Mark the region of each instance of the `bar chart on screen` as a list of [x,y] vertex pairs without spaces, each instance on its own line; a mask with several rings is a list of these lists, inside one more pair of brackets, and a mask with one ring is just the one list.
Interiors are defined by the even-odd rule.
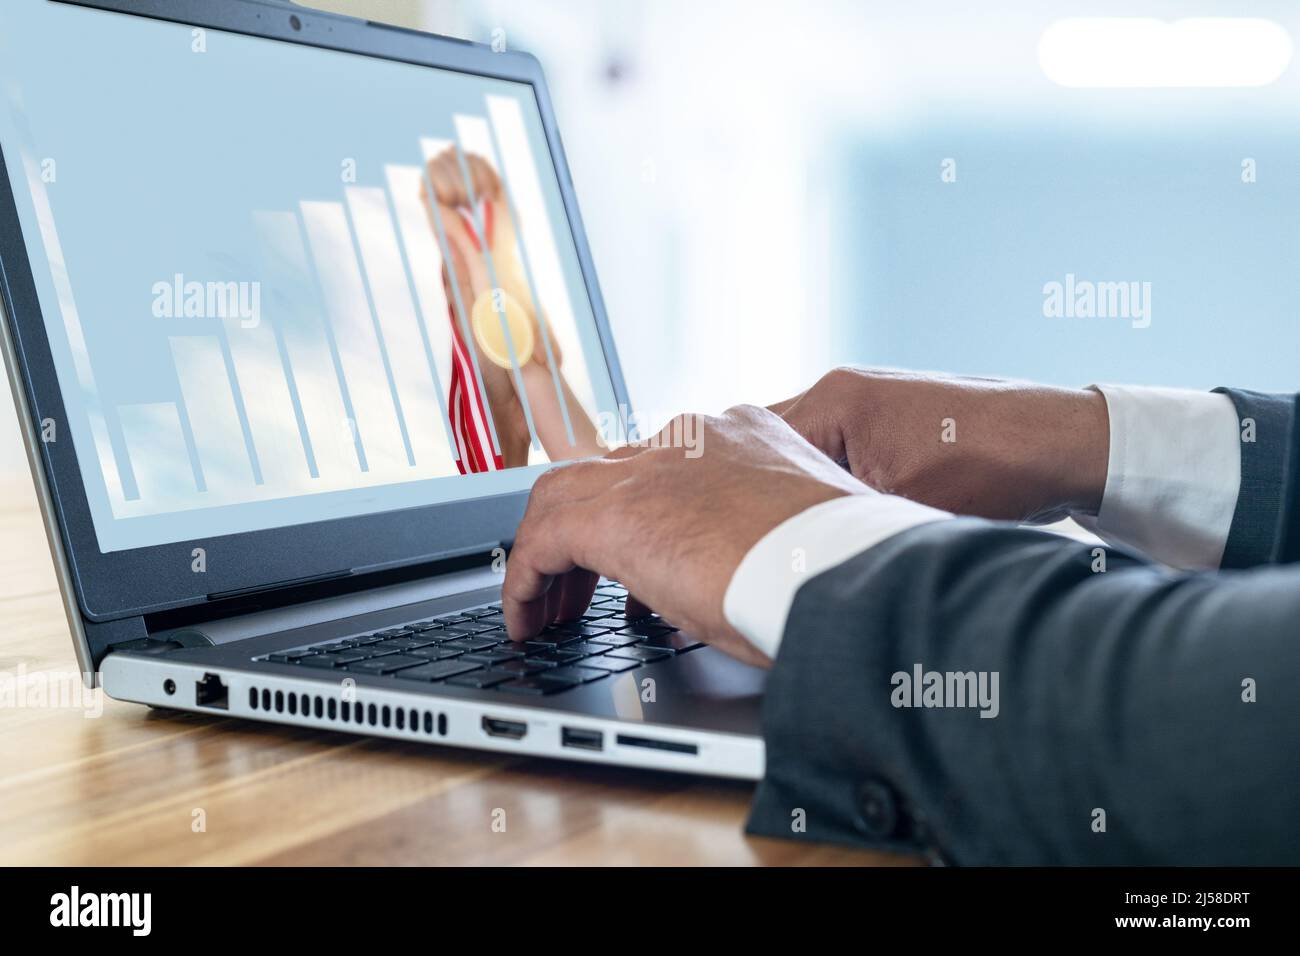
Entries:
[[[62,317],[114,517],[131,518],[455,476],[483,469],[466,466],[466,435],[476,429],[488,458],[500,464],[500,446],[468,312],[460,298],[438,214],[428,200],[427,163],[444,149],[481,158],[497,170],[517,247],[502,268],[534,315],[546,314],[538,349],[554,382],[554,397],[571,437],[570,417],[594,399],[554,230],[519,106],[512,98],[488,95],[483,115],[449,116],[445,135],[416,136],[408,155],[366,164],[373,176],[342,178],[335,193],[294,197],[273,208],[233,209],[229,215],[246,217],[253,247],[227,259],[250,265],[212,277],[175,271],[154,283],[152,312],[140,313],[144,342],[166,368],[150,369],[147,386],[132,381],[131,401],[115,400],[116,391],[96,369],[68,276],[75,271],[64,258],[42,183],[29,178],[59,295]],[[532,422],[517,360],[512,371],[530,433]],[[477,400],[460,405],[457,389],[472,391]],[[572,357],[561,388],[560,354]],[[495,284],[495,266],[483,243]]]
[[115,406],[121,433],[124,495],[115,510],[124,515],[147,514],[440,477],[457,474],[435,353],[437,340],[417,302],[388,191],[377,186],[345,185],[336,199],[301,199],[291,208],[252,212],[257,247],[256,311],[236,308],[234,283],[184,283],[181,314],[160,325],[172,359],[176,392],[173,400]]

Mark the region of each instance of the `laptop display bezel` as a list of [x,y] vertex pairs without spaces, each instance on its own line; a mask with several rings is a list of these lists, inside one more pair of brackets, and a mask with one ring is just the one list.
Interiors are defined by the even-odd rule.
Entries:
[[[104,553],[99,549],[80,467],[71,440],[37,445],[68,564],[67,571],[83,618],[104,621],[194,605],[216,597],[286,583],[374,569],[431,562],[510,545],[527,500],[527,491],[456,502]],[[214,4],[200,0],[47,0],[125,14],[529,84],[534,92],[614,393],[621,407],[629,404],[553,110],[540,65],[533,56],[310,10],[302,7],[243,0]],[[65,410],[6,165],[11,156],[0,155],[0,288],[18,372],[37,434],[43,420],[65,421]],[[206,571],[195,573],[191,558],[194,548],[204,548]]]

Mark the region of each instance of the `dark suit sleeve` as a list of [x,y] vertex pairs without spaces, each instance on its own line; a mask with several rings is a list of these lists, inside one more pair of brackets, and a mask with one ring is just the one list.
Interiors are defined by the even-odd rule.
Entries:
[[1215,390],[1227,395],[1234,403],[1242,429],[1240,490],[1221,564],[1225,568],[1245,568],[1277,560],[1283,542],[1285,506],[1288,498],[1295,496],[1294,477],[1287,474],[1291,435],[1294,427],[1295,396],[1266,394],[1245,390],[1224,388]]
[[[915,527],[810,580],[797,593],[763,703],[767,769],[748,822],[751,833],[927,852],[964,864],[1150,863],[1300,863],[1300,564],[1245,572],[1175,573],[1123,553],[1028,529],[967,518]],[[998,674],[998,716],[984,718],[977,707],[896,707],[891,674],[924,671]]]

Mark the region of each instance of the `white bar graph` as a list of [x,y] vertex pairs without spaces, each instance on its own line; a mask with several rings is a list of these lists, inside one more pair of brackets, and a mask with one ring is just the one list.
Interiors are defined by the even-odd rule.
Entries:
[[173,402],[121,405],[117,410],[125,444],[140,495],[140,500],[152,506],[183,503],[182,507],[192,507],[197,489],[177,407]]
[[224,493],[248,487],[255,480],[219,340],[214,336],[176,336],[169,339],[175,368],[205,482],[211,491]]
[[273,326],[274,318],[270,317],[247,329],[237,317],[223,320],[239,390],[242,395],[250,429],[265,483],[272,485],[286,485],[301,480],[310,470]]
[[501,172],[508,186],[516,215],[519,241],[526,252],[537,294],[565,357],[565,376],[578,401],[590,412],[595,406],[594,393],[581,343],[577,336],[577,325],[550,217],[548,213],[537,165],[530,146],[520,102],[512,97],[489,95],[486,99],[488,114],[502,160]]
[[80,390],[85,401],[91,435],[110,499],[115,507],[125,500],[126,490],[113,452],[112,443],[91,363],[90,356],[68,272],[67,265],[46,187],[34,156],[24,147],[21,157],[41,238],[49,265],[55,295],[62,318]]
[[[263,295],[262,312],[264,321],[278,323],[293,372],[311,445],[321,477],[328,482],[355,477],[361,470],[347,413],[321,317],[314,312],[313,305],[318,299],[297,216],[291,212],[258,212],[254,219],[266,260],[270,295]],[[300,474],[303,486],[309,484],[305,467]]]
[[454,470],[444,413],[436,388],[396,234],[388,209],[386,194],[382,188],[348,187],[346,197],[375,311],[383,335],[395,386],[403,411],[415,462],[423,468],[432,467],[441,474]]
[[420,198],[423,175],[419,166],[386,165],[385,174],[402,241],[405,248],[412,282],[433,353],[438,380],[445,386],[451,379],[451,348],[448,333],[448,301],[441,277],[443,258],[425,208]]
[[376,331],[343,203],[323,201],[305,201],[300,204],[305,229],[345,377],[348,382],[355,420],[370,471],[395,478],[410,469],[381,347]]

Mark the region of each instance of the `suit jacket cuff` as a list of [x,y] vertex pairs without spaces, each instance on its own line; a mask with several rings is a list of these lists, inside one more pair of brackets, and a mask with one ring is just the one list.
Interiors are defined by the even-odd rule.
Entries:
[[1225,388],[1215,390],[1227,396],[1233,402],[1238,420],[1241,473],[1240,491],[1224,551],[1222,566],[1226,568],[1243,568],[1277,560],[1282,530],[1281,514],[1286,480],[1285,472],[1291,434],[1295,397],[1291,395],[1272,395],[1243,390]]

